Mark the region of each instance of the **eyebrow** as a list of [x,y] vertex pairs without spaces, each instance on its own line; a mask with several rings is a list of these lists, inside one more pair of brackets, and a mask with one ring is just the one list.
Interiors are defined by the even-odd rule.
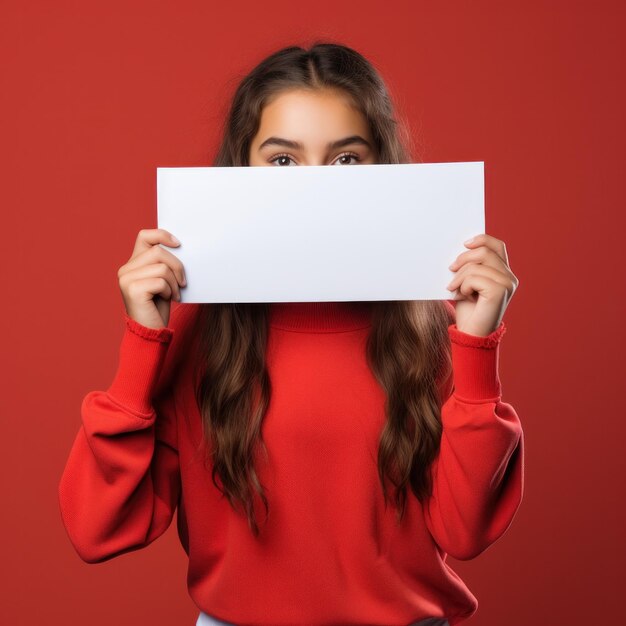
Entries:
[[[258,149],[259,151],[265,147],[271,145],[280,146],[296,150],[302,150],[304,147],[302,143],[295,141],[272,136],[261,143]],[[352,145],[356,144],[363,145],[371,149],[372,147],[370,143],[361,136],[357,135],[353,135],[327,144],[327,148],[330,150],[338,149],[348,145]]]

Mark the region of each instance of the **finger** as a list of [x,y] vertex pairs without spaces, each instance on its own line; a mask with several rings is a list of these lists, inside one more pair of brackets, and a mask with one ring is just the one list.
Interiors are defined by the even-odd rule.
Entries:
[[510,294],[509,290],[503,285],[484,276],[474,274],[466,277],[459,286],[455,294],[455,300],[464,299],[476,300],[475,296],[489,299],[496,298],[499,300],[508,301]]
[[143,229],[139,231],[135,243],[131,259],[136,255],[141,253],[152,246],[156,245],[160,243],[173,247],[180,245],[180,243],[168,230],[157,228],[155,229]]
[[156,276],[138,279],[132,282],[128,287],[127,293],[130,298],[136,302],[148,301],[152,299],[157,295],[166,300],[172,299],[172,294],[171,283],[162,277]]
[[464,245],[469,248],[473,249],[484,246],[496,253],[504,262],[508,266],[508,256],[505,243],[503,241],[485,233],[480,233],[472,238],[472,242],[465,242]]
[[186,285],[186,277],[183,264],[173,253],[158,245],[149,247],[141,253],[133,257],[119,270],[118,275],[120,277],[126,273],[140,267],[155,263],[161,262],[169,265],[176,276],[179,283],[182,287]]
[[481,263],[503,271],[507,270],[510,271],[510,269],[500,256],[492,250],[483,246],[478,247],[478,248],[461,253],[453,263],[448,268],[454,271],[460,269],[466,264],[471,262],[476,263]]
[[126,289],[127,292],[130,292],[130,287],[134,282],[149,278],[161,278],[167,281],[171,291],[175,296],[178,301],[180,301],[180,287],[176,277],[171,268],[165,263],[158,262],[147,265],[143,265],[127,272],[122,275],[119,280],[121,288]]
[[469,272],[476,270],[480,272],[481,268],[486,268],[492,271],[494,271],[507,278],[516,288],[519,282],[517,278],[510,269],[502,264],[500,259],[497,263],[497,267],[479,262],[480,263],[469,262],[463,265],[460,269],[456,270],[454,277],[451,280],[450,285],[454,281],[462,280],[463,277]]
[[451,291],[461,287],[469,280],[471,282],[476,277],[489,280],[504,287],[512,294],[517,286],[515,281],[506,273],[501,272],[491,267],[481,264],[472,264],[466,266],[461,270],[457,274],[448,285],[447,288]]

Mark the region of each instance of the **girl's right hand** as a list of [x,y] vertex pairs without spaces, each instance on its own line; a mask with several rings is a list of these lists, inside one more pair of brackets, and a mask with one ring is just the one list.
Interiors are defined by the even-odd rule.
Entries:
[[180,287],[187,285],[183,265],[179,259],[158,244],[161,243],[171,248],[181,245],[167,230],[158,229],[143,229],[139,231],[131,258],[118,271],[119,284],[127,314],[141,325],[156,329],[169,325],[170,307],[172,297],[180,301]]

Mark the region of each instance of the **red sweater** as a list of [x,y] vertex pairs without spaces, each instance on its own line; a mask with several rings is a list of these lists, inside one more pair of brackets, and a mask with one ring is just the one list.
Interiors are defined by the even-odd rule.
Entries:
[[365,363],[365,344],[371,325],[366,304],[324,303],[273,303],[270,307],[270,329],[266,359],[274,391],[263,425],[263,434],[270,460],[255,465],[270,503],[270,519],[264,526],[264,508],[258,507],[261,536],[254,539],[244,515],[234,512],[193,452],[202,435],[200,417],[184,356],[191,337],[188,330],[199,305],[173,303],[169,327],[150,330],[126,316],[117,372],[108,390],[88,392],[81,405],[81,423],[58,487],[62,518],[74,548],[83,560],[93,564],[148,545],[168,529],[176,509],[178,534],[189,559],[188,589],[199,610],[237,625],[274,626],[361,624],[402,625],[431,616],[446,616],[452,626],[474,614],[478,601],[446,561],[447,554],[462,560],[473,559],[502,536],[512,522],[523,494],[523,430],[513,406],[502,401],[497,358],[505,323],[487,337],[469,336],[450,324],[454,387],[442,407],[443,430],[439,454],[434,463],[434,493],[423,507],[409,489],[405,518],[397,527],[393,505],[385,510],[376,464],[379,435],[384,424],[384,393]]

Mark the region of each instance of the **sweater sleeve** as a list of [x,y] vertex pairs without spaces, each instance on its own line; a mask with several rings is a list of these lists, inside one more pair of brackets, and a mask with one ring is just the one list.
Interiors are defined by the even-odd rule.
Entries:
[[172,311],[170,326],[154,329],[143,326],[125,314],[125,327],[119,351],[118,367],[112,382],[106,391],[90,391],[83,399],[81,406],[81,425],[73,443],[57,489],[62,519],[70,540],[79,556],[88,564],[105,561],[123,553],[145,547],[163,534],[170,524],[180,496],[180,480],[173,390],[171,385],[172,345],[174,336],[180,331],[175,327],[178,314]]
[[499,346],[506,329],[504,322],[486,338],[460,332],[454,323],[449,326],[453,375],[453,391],[442,405],[441,416],[443,426],[440,449],[432,465],[433,491],[424,508],[425,522],[433,538],[442,550],[459,560],[468,560],[476,557],[500,537],[510,525],[521,502],[523,491],[523,433],[520,420],[513,407],[500,399],[502,391],[498,371]]

